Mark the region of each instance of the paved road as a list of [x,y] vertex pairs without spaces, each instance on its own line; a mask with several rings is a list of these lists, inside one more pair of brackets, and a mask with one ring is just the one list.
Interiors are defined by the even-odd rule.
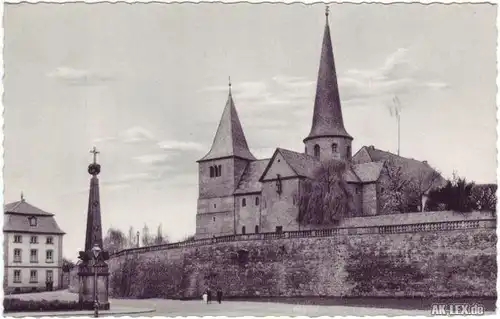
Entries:
[[[130,299],[110,299],[111,307],[144,308],[154,308],[155,312],[144,314],[129,315],[133,317],[156,316],[237,316],[307,316],[311,317],[324,316],[334,316],[338,315],[347,316],[362,316],[366,315],[375,316],[379,315],[388,316],[414,315],[429,316],[431,310],[416,310],[398,309],[351,306],[327,305],[315,306],[317,305],[298,305],[281,303],[267,302],[225,301],[221,304],[215,303],[207,304],[197,300],[184,301],[160,299],[146,299],[142,300]],[[78,295],[63,291],[51,292],[15,295],[10,297],[26,299],[47,299],[76,300]]]

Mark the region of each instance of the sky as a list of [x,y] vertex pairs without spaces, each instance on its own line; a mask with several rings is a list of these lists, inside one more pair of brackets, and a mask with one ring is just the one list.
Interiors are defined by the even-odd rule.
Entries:
[[[277,146],[301,152],[311,125],[315,87],[325,20],[325,5],[239,4],[23,4],[5,5],[4,84],[5,157],[4,178],[6,203],[19,200],[22,191],[28,203],[55,214],[57,222],[65,232],[64,256],[73,260],[83,247],[90,176],[86,170],[93,157],[89,152],[94,145],[99,151],[102,220],[103,228],[140,229],[146,224],[153,230],[160,224],[172,242],[194,233],[198,191],[197,161],[208,152],[227,98],[229,75],[236,107],[251,150],[257,158],[269,158]],[[397,95],[401,110],[401,155],[427,161],[449,178],[453,172],[479,183],[496,183],[496,7],[487,4],[433,5],[407,4],[331,4],[329,17],[345,126],[352,137],[354,153],[364,145],[373,145],[382,150],[397,152],[397,123],[390,111]]]

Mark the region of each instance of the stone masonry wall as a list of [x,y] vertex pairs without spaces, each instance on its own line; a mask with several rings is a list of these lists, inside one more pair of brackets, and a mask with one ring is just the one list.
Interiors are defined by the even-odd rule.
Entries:
[[202,245],[145,252],[139,254],[130,252],[110,259],[110,270],[112,274],[110,289],[115,296],[186,298],[199,298],[206,287],[222,287],[226,296],[439,296],[447,297],[472,296],[496,296],[496,245],[495,222],[482,220],[463,223],[457,221],[438,224],[403,226],[383,226],[373,233],[368,229],[353,231],[347,229],[343,231],[319,230],[313,231],[314,237],[300,237],[300,232],[268,235],[266,240],[251,240],[258,235],[246,235],[247,240],[223,241]]

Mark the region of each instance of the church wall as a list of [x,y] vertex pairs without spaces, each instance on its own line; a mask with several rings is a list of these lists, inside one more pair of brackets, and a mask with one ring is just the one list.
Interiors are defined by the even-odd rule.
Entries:
[[296,201],[296,195],[298,194],[299,178],[281,179],[282,189],[282,193],[278,194],[277,189],[276,180],[270,180],[262,183],[262,217],[261,219],[263,232],[274,232],[277,226],[282,226],[283,231],[287,231],[298,230],[299,227],[297,222],[298,208]]
[[[346,138],[338,137],[320,137],[322,138],[312,139],[305,142],[306,146],[306,154],[314,156],[314,145],[320,145],[320,159],[325,160],[334,158],[335,159],[344,160],[349,159],[352,155],[352,151],[351,140]],[[337,152],[333,153],[332,146],[333,143],[337,143]],[[348,155],[348,147],[350,147],[350,151]]]
[[277,178],[278,173],[282,178],[289,177],[294,177],[297,175],[293,170],[287,163],[283,157],[280,153],[278,153],[272,162],[272,163],[265,175],[264,174],[263,180],[272,179],[273,179]]
[[[225,159],[213,160],[199,163],[199,198],[208,198],[229,196],[233,194],[237,183],[248,162],[247,161],[234,158],[227,158]],[[215,177],[210,177],[210,167],[215,165],[221,165],[221,176]]]
[[[246,195],[239,195],[235,196],[237,235],[242,233],[242,228],[245,227],[246,233],[255,233],[255,226],[258,226],[260,232],[261,230],[260,220],[261,214],[261,208],[262,200],[260,194],[250,194]],[[245,206],[243,206],[243,199],[245,199]]]
[[225,212],[198,214],[196,217],[196,229],[195,238],[204,238],[216,236],[230,235],[234,234],[234,211],[225,211]]
[[[124,276],[126,282],[118,280],[120,287],[128,286],[128,296],[141,297],[144,293],[144,281],[156,286],[147,288],[162,298],[199,298],[208,284],[212,287],[221,286],[226,297],[237,296],[339,296],[402,297],[427,296],[440,297],[485,296],[496,296],[496,237],[494,223],[485,228],[444,230],[448,226],[430,231],[413,231],[402,233],[356,233],[309,237],[303,234],[299,237],[275,237],[262,240],[244,240],[223,242],[113,257],[110,261],[111,283],[121,276],[125,260],[136,258],[137,274],[133,276]],[[145,280],[152,274],[147,268],[164,269],[164,273],[154,272],[155,280]],[[111,293],[117,295],[114,287],[110,286]],[[364,263],[362,258],[368,258],[371,263]]]
[[363,184],[363,189],[362,193],[363,203],[362,202],[363,210],[363,215],[367,216],[376,215],[378,210],[378,206],[379,204],[377,198],[377,184],[375,183],[371,183],[367,184]]

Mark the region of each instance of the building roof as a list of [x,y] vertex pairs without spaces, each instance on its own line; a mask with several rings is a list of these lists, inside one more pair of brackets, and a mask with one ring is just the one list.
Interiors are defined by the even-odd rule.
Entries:
[[10,213],[26,215],[35,216],[53,216],[54,214],[44,211],[30,204],[23,199],[19,200],[21,201],[18,201],[4,205],[4,212],[6,213]]
[[[54,214],[48,213],[28,203],[23,199],[20,201],[4,205],[4,223],[3,232],[21,232],[40,233],[61,234],[65,234],[58,225],[54,217]],[[31,216],[37,218],[36,226],[30,226],[30,222],[29,220]]]
[[[403,157],[389,152],[378,149],[373,146],[363,146],[358,153],[363,149],[368,153],[370,158],[372,162],[389,162],[389,161],[402,168],[404,175],[410,178],[424,178],[421,174],[428,174],[437,171],[426,162],[428,161],[420,161],[415,159]],[[433,183],[435,187],[440,186],[445,184],[445,180],[440,174]],[[363,163],[366,165],[367,163]]]
[[259,180],[268,164],[271,159],[261,159],[263,160],[258,160],[250,162],[247,166],[239,182],[237,189],[235,190],[235,194],[242,194],[260,192],[262,188],[262,184]]
[[383,168],[384,162],[368,162],[370,163],[365,163],[357,164],[353,165],[352,168],[355,173],[359,178],[361,182],[366,183],[376,182],[379,178],[381,172]]
[[319,69],[318,73],[317,84],[312,125],[311,130],[308,136],[305,140],[323,136],[343,136],[352,139],[345,129],[343,121],[339,91],[330,32],[328,21],[328,13],[324,31],[323,41]]
[[250,151],[238,116],[232,96],[231,91],[229,91],[228,99],[225,107],[216,133],[210,150],[200,161],[229,157],[237,157],[250,160],[257,160]]

